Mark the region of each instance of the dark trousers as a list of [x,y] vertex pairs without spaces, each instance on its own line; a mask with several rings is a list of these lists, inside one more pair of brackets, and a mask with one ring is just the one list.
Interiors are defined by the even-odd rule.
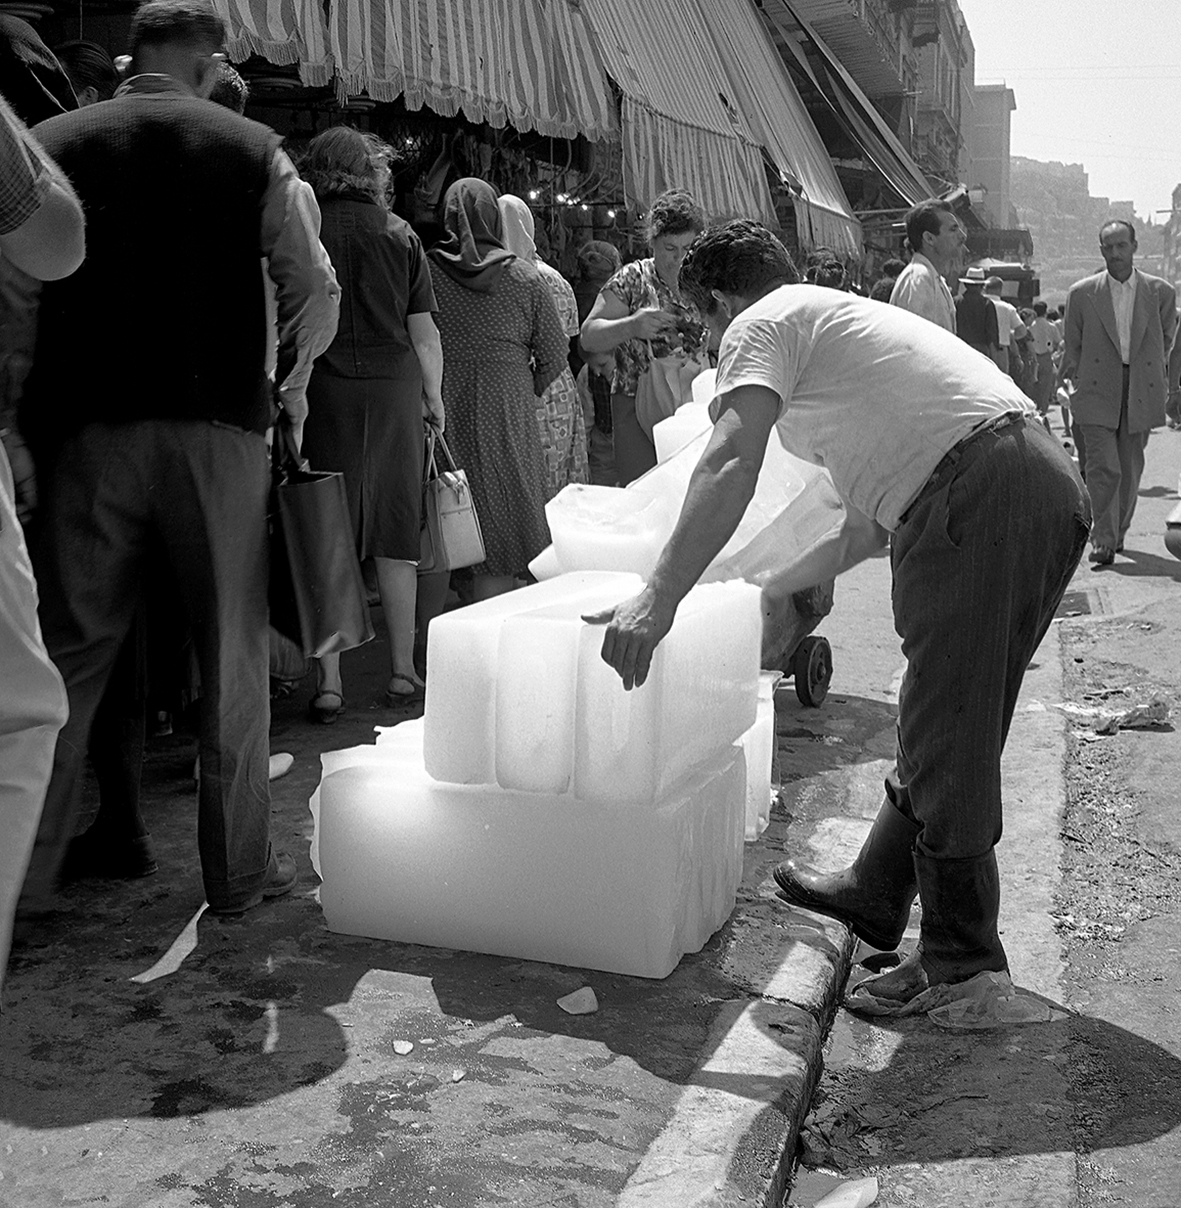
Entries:
[[893,611],[907,663],[899,699],[897,776],[907,790],[915,821],[921,826],[917,850],[935,860],[982,857],[1000,840],[1002,830],[1001,755],[1025,670],[1049,626],[1085,546],[1091,517],[1087,493],[1068,455],[1040,424],[1022,420],[1000,431],[976,436],[947,470],[937,472],[904,517],[892,540]]
[[201,677],[198,839],[206,896],[213,907],[232,908],[258,890],[269,862],[267,567],[265,518],[269,473],[264,441],[259,436],[205,421],[154,421],[89,425],[65,444],[56,463],[35,561],[41,592],[41,622],[47,647],[67,686],[70,716],[57,741],[52,775],[24,894],[30,910],[51,895],[64,851],[79,819],[79,777],[95,713],[133,618],[143,579],[153,573],[153,559],[162,553],[174,575],[193,632]]
[[1128,424],[1129,367],[1124,369],[1119,420],[1116,428],[1086,423],[1080,425],[1083,434],[1082,455],[1085,459],[1085,476],[1094,511],[1093,544],[1114,550],[1122,547],[1133,517],[1144,467],[1148,432],[1129,432]]
[[639,477],[657,464],[654,441],[642,428],[636,416],[636,396],[613,392],[611,399],[613,453],[618,485],[622,487]]

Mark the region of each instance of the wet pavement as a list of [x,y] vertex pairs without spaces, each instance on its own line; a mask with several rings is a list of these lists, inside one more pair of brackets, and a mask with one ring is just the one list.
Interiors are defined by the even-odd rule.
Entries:
[[[229,922],[204,915],[195,841],[194,740],[182,732],[150,743],[145,772],[145,810],[160,859],[160,873],[136,882],[79,882],[63,892],[61,914],[13,958],[0,1023],[0,1208],[96,1204],[161,1208],[299,1208],[444,1205],[777,1204],[782,1201],[795,1135],[819,1070],[819,1052],[852,946],[843,927],[776,905],[768,870],[781,855],[789,813],[779,806],[762,841],[748,845],[739,905],[726,926],[662,982],[338,935],[325,929],[308,855],[311,822],[306,803],[319,778],[319,751],[372,741],[373,729],[415,715],[381,706],[386,650],[380,639],[343,659],[348,711],[331,727],[304,718],[311,683],[273,707],[272,750],[293,753],[294,769],[272,785],[275,840],[296,854],[301,879],[294,893]],[[803,736],[789,776],[806,783],[809,763],[830,763],[831,747]],[[777,698],[780,730],[812,732],[789,683]],[[600,1003],[593,1015],[568,1016],[556,1000],[588,984]]]

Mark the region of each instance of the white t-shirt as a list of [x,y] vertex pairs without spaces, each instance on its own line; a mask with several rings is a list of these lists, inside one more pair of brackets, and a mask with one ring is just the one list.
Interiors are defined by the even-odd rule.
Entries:
[[1024,333],[1026,329],[1016,308],[1006,300],[993,295],[985,295],[991,298],[997,313],[999,341],[1001,347],[1008,348],[1010,344],[1013,332],[1018,331]]
[[771,388],[782,400],[777,426],[784,447],[795,456],[827,468],[839,493],[850,505],[891,531],[949,449],[981,424],[1006,412],[1028,412],[1028,401],[1013,381],[988,359],[945,330],[899,307],[812,285],[784,285],[751,305],[732,321],[721,342],[713,414],[718,411],[720,397],[741,386],[754,385]]

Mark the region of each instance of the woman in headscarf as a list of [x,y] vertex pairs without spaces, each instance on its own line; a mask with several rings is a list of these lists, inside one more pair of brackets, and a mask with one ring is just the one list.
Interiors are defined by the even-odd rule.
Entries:
[[612,422],[615,463],[620,485],[626,485],[656,464],[655,443],[636,412],[636,393],[654,358],[706,365],[708,335],[696,307],[680,294],[679,268],[695,238],[705,227],[705,213],[691,194],[680,190],[669,190],[654,199],[648,217],[648,235],[652,256],[626,264],[604,285],[582,327],[581,344],[586,353],[616,352],[616,365],[612,391]]
[[537,399],[566,367],[567,341],[549,290],[533,267],[518,259],[505,245],[495,189],[479,179],[465,178],[454,183],[445,194],[443,212],[445,239],[428,253],[439,308],[438,319],[447,369],[443,388],[449,443],[458,465],[466,471],[484,538],[487,560],[475,568],[474,598],[481,599],[511,589],[530,561],[550,543],[545,514],[546,476],[537,416]]
[[[547,499],[551,498],[569,483],[588,483],[589,479],[585,425],[573,376],[568,364],[540,397],[538,415],[542,446],[546,461]],[[498,200],[505,246],[520,260],[536,268],[550,292],[568,341],[579,333],[577,305],[572,287],[559,272],[537,256],[532,212],[523,200],[513,195],[502,195]]]
[[[390,646],[390,675],[385,696],[389,708],[421,703],[425,687],[414,667],[416,583],[419,552],[424,416],[443,427],[441,346],[433,315],[436,305],[425,251],[409,225],[386,208],[392,151],[374,135],[337,126],[311,140],[301,170],[317,194],[322,216],[321,239],[330,255],[342,288],[341,318],[333,343],[316,361],[308,389],[309,409],[302,448],[314,469],[343,472],[359,557],[373,559]],[[317,690],[309,708],[312,718],[332,723],[344,707],[339,654],[319,658]]]

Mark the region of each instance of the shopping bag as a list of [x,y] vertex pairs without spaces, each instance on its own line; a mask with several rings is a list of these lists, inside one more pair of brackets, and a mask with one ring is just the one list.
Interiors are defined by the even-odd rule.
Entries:
[[271,625],[309,658],[338,653],[362,645],[374,636],[349,514],[343,474],[311,472],[294,447],[289,426],[281,421],[275,428],[272,483],[268,513],[270,566],[269,595]]
[[[421,541],[418,571],[422,574],[456,570],[483,562],[485,558],[485,547],[469,484],[464,471],[457,467],[442,434],[428,424],[423,494]],[[437,455],[441,454],[442,466]]]
[[649,363],[638,379],[635,400],[636,419],[644,432],[651,438],[655,424],[671,416],[678,407],[692,398],[692,382],[708,365],[703,360],[680,353],[664,357],[656,357],[649,342]]

